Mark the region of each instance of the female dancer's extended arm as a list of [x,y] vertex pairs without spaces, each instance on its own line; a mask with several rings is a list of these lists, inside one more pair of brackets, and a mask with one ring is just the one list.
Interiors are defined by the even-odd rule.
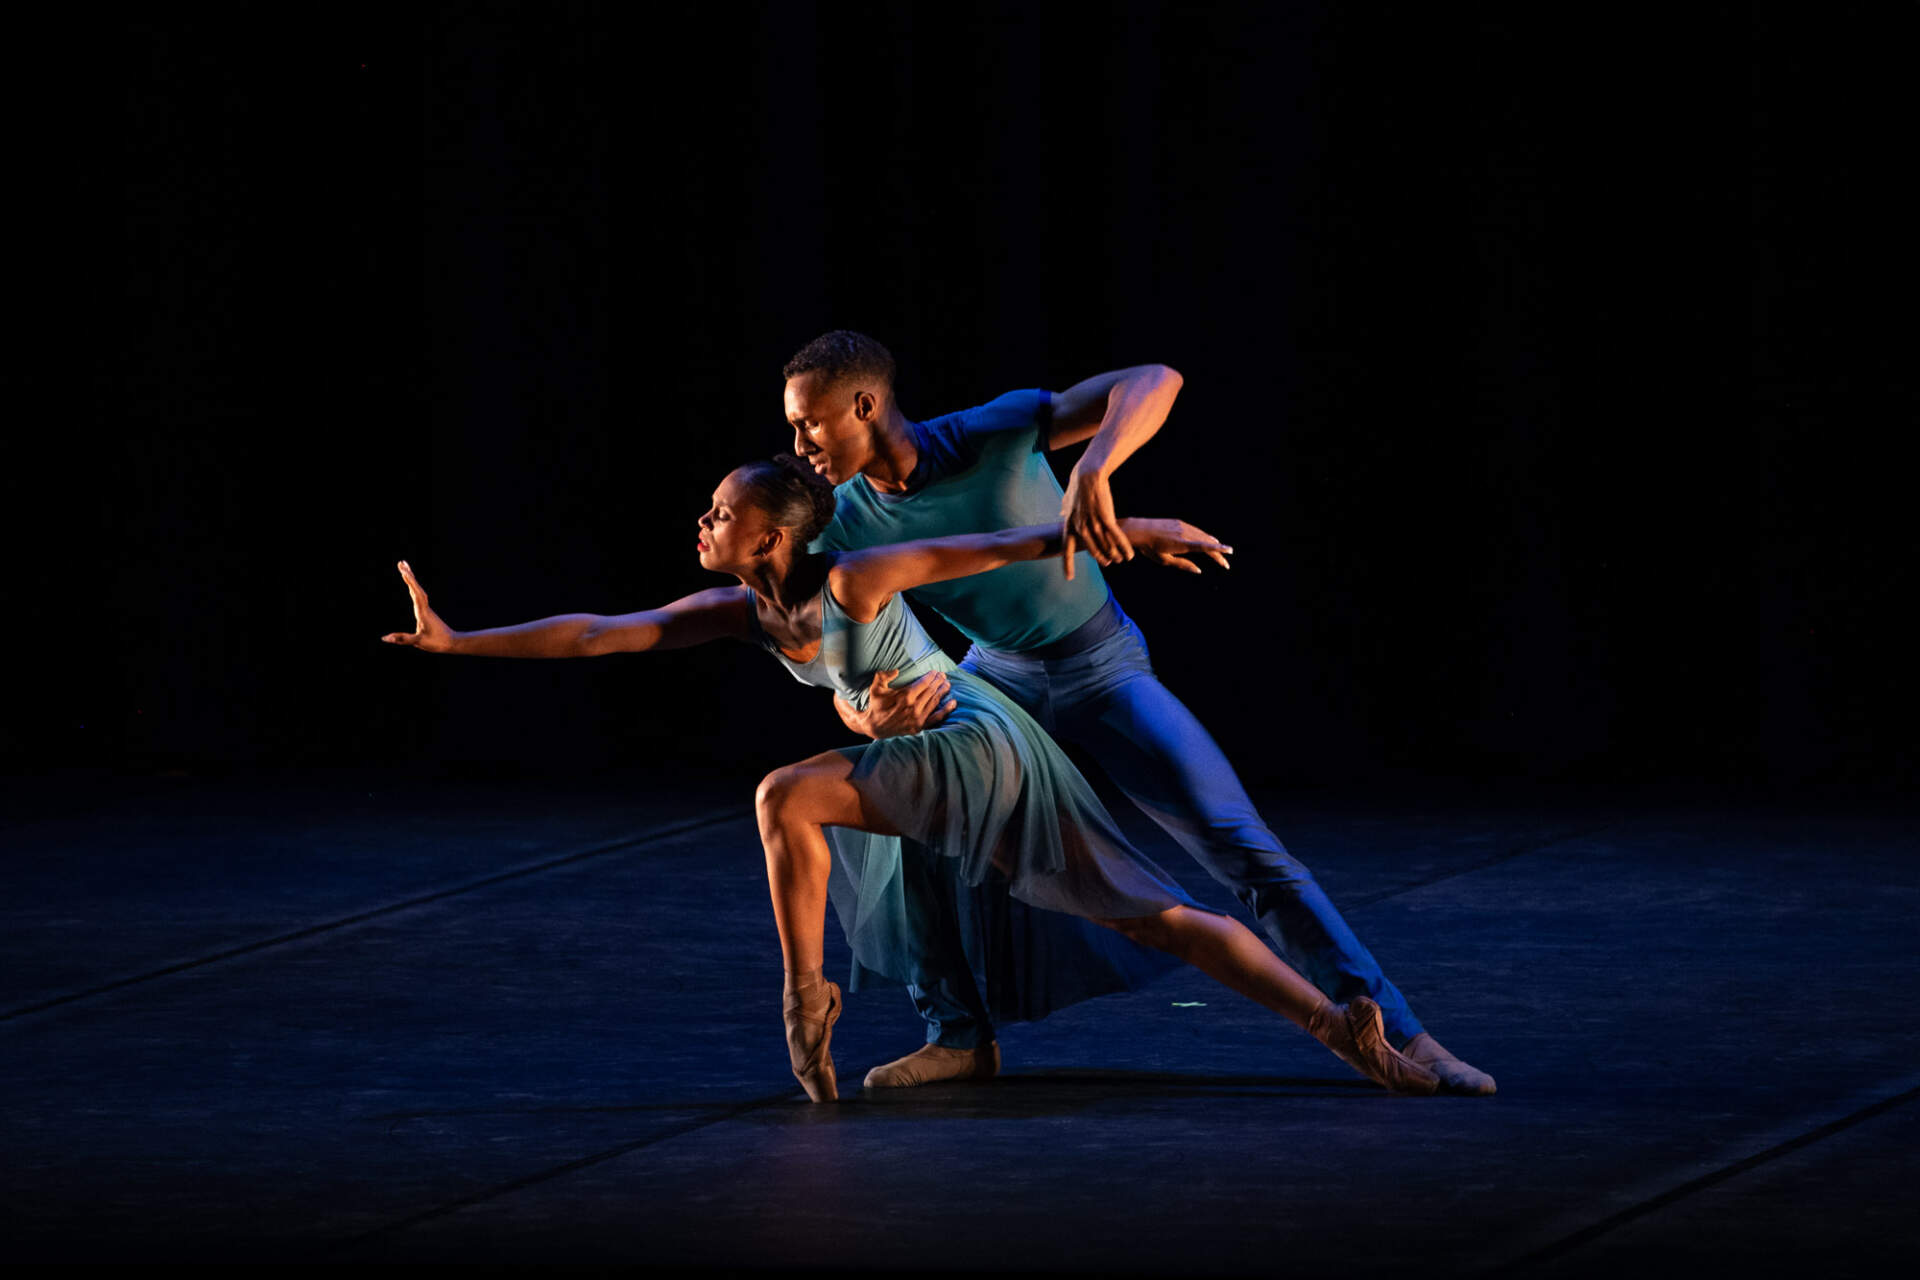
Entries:
[[[1015,562],[1046,558],[1063,553],[1062,525],[1048,524],[977,534],[951,536],[874,547],[842,556],[829,577],[836,598],[849,616],[859,621],[871,621],[893,593],[925,584],[982,573]],[[1129,517],[1119,523],[1135,549],[1169,566],[1198,574],[1201,568],[1186,556],[1199,551],[1226,569],[1232,548],[1182,520]]]
[[397,565],[413,602],[417,629],[412,633],[389,633],[382,640],[428,652],[516,658],[569,658],[686,647],[722,638],[744,638],[748,635],[747,595],[740,587],[718,588],[692,594],[653,610],[613,616],[585,614],[560,615],[513,626],[463,632],[452,630],[429,606],[428,597],[404,560]]

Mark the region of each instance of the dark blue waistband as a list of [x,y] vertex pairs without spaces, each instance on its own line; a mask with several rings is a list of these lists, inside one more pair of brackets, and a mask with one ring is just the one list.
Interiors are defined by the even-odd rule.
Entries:
[[1031,660],[1050,661],[1071,657],[1087,651],[1122,630],[1127,622],[1126,616],[1120,609],[1110,589],[1105,600],[1097,611],[1076,629],[1060,639],[1035,648],[1014,653],[996,652],[1005,656]]

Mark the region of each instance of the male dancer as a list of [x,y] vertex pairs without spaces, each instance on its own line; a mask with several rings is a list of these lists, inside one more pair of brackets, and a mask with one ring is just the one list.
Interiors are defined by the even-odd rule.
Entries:
[[[1379,1004],[1391,1043],[1439,1076],[1447,1093],[1492,1094],[1495,1080],[1448,1053],[1421,1025],[1303,865],[1291,857],[1263,822],[1220,749],[1196,718],[1153,674],[1140,632],[1118,607],[1098,567],[1133,557],[1117,521],[1108,477],[1161,428],[1182,383],[1178,372],[1159,364],[1101,374],[1058,393],[1013,391],[975,408],[916,424],[893,402],[893,356],[862,333],[835,330],[808,343],[785,366],[784,402],[796,453],[836,485],[837,515],[813,549],[831,551],[1062,519],[1068,529],[1062,567],[1034,561],[914,590],[913,601],[936,609],[974,642],[962,667],[995,684],[1057,738],[1085,748],[1122,790],[1252,911],[1287,962],[1336,1002],[1365,993]],[[1000,1067],[999,1049],[975,985],[963,975],[910,993],[929,1026],[926,1046],[868,1073],[870,1089],[992,1077]],[[946,677],[932,674],[903,691],[886,687],[894,672],[876,675],[865,713],[836,698],[842,720],[869,738],[916,732],[946,716]],[[1090,440],[1063,493],[1043,453]]]

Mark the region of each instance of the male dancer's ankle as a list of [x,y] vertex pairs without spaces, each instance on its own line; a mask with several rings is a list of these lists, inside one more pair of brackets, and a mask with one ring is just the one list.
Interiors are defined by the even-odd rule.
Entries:
[[930,1043],[903,1057],[871,1069],[864,1081],[865,1088],[904,1088],[942,1082],[992,1079],[1001,1069],[1001,1056],[997,1042],[991,1041],[974,1049],[956,1049]]

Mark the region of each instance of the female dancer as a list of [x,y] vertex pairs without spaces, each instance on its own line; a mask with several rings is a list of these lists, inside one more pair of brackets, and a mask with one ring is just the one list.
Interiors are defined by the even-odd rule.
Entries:
[[[923,873],[902,877],[900,844],[870,837],[905,837],[943,856],[968,885],[985,891],[992,871],[1015,903],[1096,921],[1131,941],[1179,958],[1299,1025],[1361,1073],[1394,1091],[1434,1093],[1437,1079],[1387,1044],[1377,1005],[1365,997],[1336,1006],[1236,921],[1203,908],[1126,841],[1087,784],[1039,725],[991,686],[958,669],[922,630],[899,596],[906,589],[1062,553],[1057,524],[926,540],[830,556],[805,549],[833,513],[833,491],[797,458],[741,466],[722,481],[698,526],[701,566],[739,578],[741,586],[702,591],[655,610],[619,616],[563,615],[511,627],[455,633],[437,616],[405,561],[399,567],[413,600],[417,630],[383,639],[429,652],[516,657],[570,657],[682,647],[726,637],[766,647],[802,682],[831,687],[859,706],[876,672],[893,671],[903,686],[932,671],[946,672],[956,709],[932,730],[825,753],[775,771],[759,784],[756,806],[786,973],[783,1006],[792,1070],[814,1102],[838,1097],[829,1040],[841,1008],[839,988],[822,975],[825,903],[830,890],[858,962],[893,976],[927,948],[908,934],[928,921],[923,898],[938,882]],[[1131,519],[1121,522],[1136,550],[1193,573],[1195,551],[1225,566],[1231,549],[1180,521]],[[1068,974],[987,972],[1034,1015],[1117,984]],[[962,940],[963,950],[1039,954],[1038,968],[1098,964],[1097,949],[985,944],[977,915]],[[1124,987],[1129,965],[1109,953],[1106,959]]]

